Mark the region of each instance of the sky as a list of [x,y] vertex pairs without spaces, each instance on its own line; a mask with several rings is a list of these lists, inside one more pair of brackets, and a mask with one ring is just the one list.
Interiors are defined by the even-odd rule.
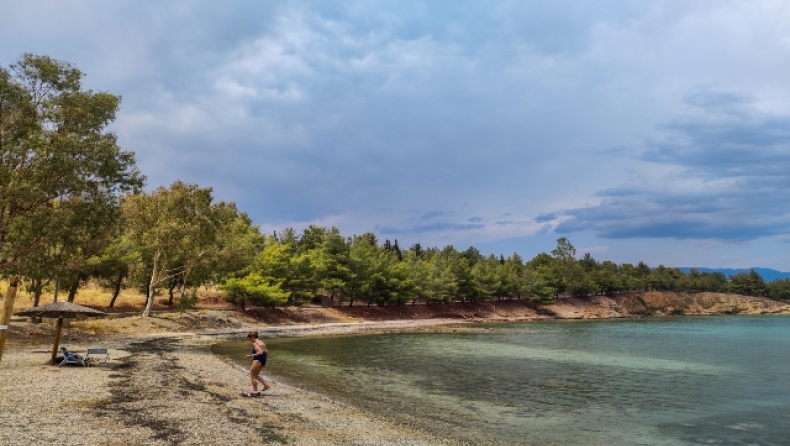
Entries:
[[7,67],[27,52],[70,62],[85,73],[84,87],[123,96],[121,108],[111,128],[124,149],[135,151],[149,191],[179,180],[213,188],[215,199],[236,202],[266,233],[311,225],[336,226],[344,236],[373,232],[381,240],[398,240],[399,246],[475,247],[485,254],[520,254],[525,260],[553,249],[561,236],[599,260],[672,266],[790,269],[790,2],[782,0],[540,1],[515,0],[353,1],[119,1],[0,0],[0,66]]

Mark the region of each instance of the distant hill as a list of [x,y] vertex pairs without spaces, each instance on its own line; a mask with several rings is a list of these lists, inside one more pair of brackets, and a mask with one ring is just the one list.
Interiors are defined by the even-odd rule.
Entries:
[[[721,268],[690,267],[679,267],[680,270],[687,274],[688,274],[691,269],[695,269],[700,272],[720,272],[728,276],[734,275],[743,272],[749,272],[750,268],[743,269]],[[751,268],[761,275],[766,282],[770,282],[776,279],[790,278],[790,272],[783,272],[771,269],[763,268]]]

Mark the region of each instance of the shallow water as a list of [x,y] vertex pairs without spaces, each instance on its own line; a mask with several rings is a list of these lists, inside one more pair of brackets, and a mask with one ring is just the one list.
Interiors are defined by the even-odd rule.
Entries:
[[[459,326],[456,332],[349,336],[266,340],[271,353],[267,372],[281,380],[343,399],[373,412],[412,424],[437,434],[478,444],[561,445],[790,445],[790,318],[778,316],[739,316],[607,321],[540,322]],[[221,350],[245,365],[249,342],[226,344]]]

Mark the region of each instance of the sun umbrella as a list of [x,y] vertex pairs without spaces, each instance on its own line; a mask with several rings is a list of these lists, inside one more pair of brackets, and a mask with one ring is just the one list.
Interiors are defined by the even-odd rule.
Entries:
[[57,302],[55,303],[31,308],[17,312],[15,315],[29,317],[57,318],[58,319],[54,344],[52,352],[51,364],[54,365],[59,345],[63,324],[63,318],[74,318],[80,316],[99,317],[106,314],[102,311],[68,302]]

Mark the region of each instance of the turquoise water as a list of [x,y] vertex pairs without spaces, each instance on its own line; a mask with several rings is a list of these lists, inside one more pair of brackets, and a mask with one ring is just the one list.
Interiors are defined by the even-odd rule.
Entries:
[[[746,316],[609,321],[542,322],[459,326],[455,332],[346,336],[338,337],[266,340],[271,353],[267,373],[282,381],[318,391],[440,435],[479,444],[558,445],[789,445],[790,437],[790,318],[775,316]],[[226,351],[246,365],[247,342],[226,346]]]

